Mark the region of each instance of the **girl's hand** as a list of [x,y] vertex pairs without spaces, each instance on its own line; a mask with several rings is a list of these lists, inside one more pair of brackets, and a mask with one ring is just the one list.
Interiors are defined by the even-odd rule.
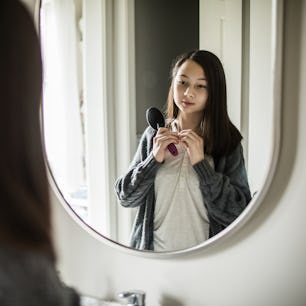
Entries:
[[181,130],[183,131],[179,132],[179,137],[181,142],[185,147],[189,156],[192,165],[193,165],[203,160],[204,160],[204,141],[202,137],[201,137],[195,132],[191,130]]
[[177,133],[172,132],[170,131],[166,128],[159,128],[157,133],[155,137],[153,139],[153,155],[157,161],[161,163],[164,161],[167,149],[167,146],[172,143],[177,144],[178,144],[179,140]]

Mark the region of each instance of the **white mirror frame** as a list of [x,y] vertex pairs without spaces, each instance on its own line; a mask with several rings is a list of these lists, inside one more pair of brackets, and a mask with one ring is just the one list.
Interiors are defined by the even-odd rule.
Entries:
[[[273,78],[272,87],[273,120],[272,143],[272,149],[269,158],[269,163],[270,167],[267,169],[262,187],[254,196],[246,208],[237,219],[221,232],[197,246],[187,249],[177,251],[159,252],[136,250],[116,242],[102,235],[83,221],[73,210],[65,200],[55,181],[46,158],[46,152],[44,152],[46,165],[48,170],[48,176],[51,188],[66,211],[84,230],[99,241],[120,251],[126,252],[131,255],[140,256],[151,258],[175,258],[179,256],[198,252],[202,252],[214,245],[220,244],[241,229],[250,219],[261,204],[266,196],[273,180],[278,163],[280,149],[281,135],[281,96],[282,74],[282,54],[283,32],[283,0],[274,0],[272,10],[273,14],[272,19],[272,74]],[[37,1],[35,16],[36,23],[39,24],[39,1]]]

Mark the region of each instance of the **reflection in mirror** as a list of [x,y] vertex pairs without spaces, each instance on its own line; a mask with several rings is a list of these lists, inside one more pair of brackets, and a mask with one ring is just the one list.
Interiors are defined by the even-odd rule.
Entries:
[[[172,61],[179,54],[197,48],[209,50],[219,57],[224,67],[227,85],[228,115],[243,137],[242,143],[251,193],[260,192],[270,165],[268,160],[272,150],[273,113],[272,96],[272,1],[219,1],[207,0],[193,1],[188,10],[183,1],[176,1],[168,10],[163,1],[142,0],[128,1],[42,0],[40,11],[40,31],[44,69],[43,114],[44,135],[47,160],[54,180],[64,199],[82,220],[104,236],[124,245],[129,245],[130,235],[137,210],[124,208],[119,205],[114,190],[114,181],[126,171],[136,151],[139,137],[146,129],[145,110],[153,105],[163,110],[167,99],[167,91],[170,84],[169,73]],[[181,21],[188,18],[194,22],[186,22],[181,35]]]
[[116,191],[121,204],[125,207],[138,207],[138,211],[131,235],[131,246],[138,249],[161,251],[174,251],[194,247],[222,231],[240,215],[251,199],[241,143],[242,135],[229,119],[227,111],[225,74],[221,62],[213,53],[203,50],[195,50],[181,55],[173,66],[171,84],[168,95],[166,125],[160,112],[148,113],[150,126],[146,130],[141,138],[136,154],[126,173],[116,181]]

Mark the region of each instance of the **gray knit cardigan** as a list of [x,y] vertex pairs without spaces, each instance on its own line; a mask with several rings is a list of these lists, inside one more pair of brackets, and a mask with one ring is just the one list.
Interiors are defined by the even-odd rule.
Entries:
[[[210,224],[210,237],[211,237],[223,230],[239,216],[251,199],[251,197],[244,160],[242,147],[240,143],[237,147],[230,155],[222,157],[218,161],[214,160],[215,164],[214,170],[206,159],[193,166],[199,178],[203,202],[207,210]],[[154,183],[156,174],[161,164],[156,161],[152,153],[153,142],[153,138],[156,134],[155,130],[149,126],[142,135],[138,148],[133,160],[130,165],[127,173],[118,178],[115,184],[115,190],[122,206],[127,207],[138,207],[138,209],[132,229],[130,247],[141,250],[154,250],[153,239],[153,228],[155,201]]]

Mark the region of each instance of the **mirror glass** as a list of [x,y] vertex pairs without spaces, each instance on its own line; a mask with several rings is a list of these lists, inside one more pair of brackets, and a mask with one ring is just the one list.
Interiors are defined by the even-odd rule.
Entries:
[[114,191],[114,183],[117,177],[126,172],[135,153],[139,139],[147,126],[145,112],[151,105],[164,110],[168,92],[170,67],[175,56],[196,48],[212,51],[219,57],[224,67],[227,83],[229,116],[244,138],[242,143],[251,194],[256,196],[263,188],[270,166],[270,161],[273,150],[273,62],[273,28],[272,21],[274,1],[253,1],[207,0],[187,1],[141,0],[127,1],[97,0],[42,0],[40,6],[40,34],[44,69],[43,102],[42,112],[46,157],[52,178],[64,200],[81,220],[103,236],[128,247],[131,231],[137,210],[124,208],[119,204]]

